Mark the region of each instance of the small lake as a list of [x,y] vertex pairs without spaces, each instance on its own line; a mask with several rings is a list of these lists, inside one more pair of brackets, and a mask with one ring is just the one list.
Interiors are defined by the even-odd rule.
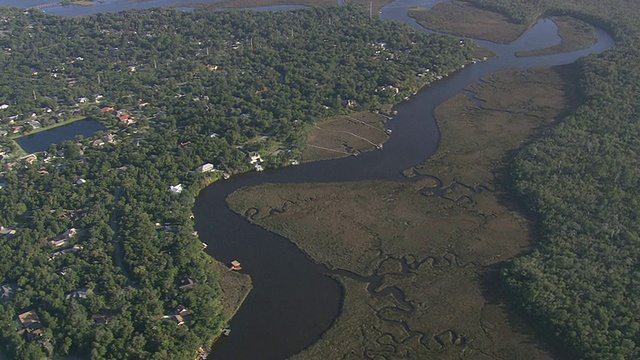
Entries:
[[85,137],[92,136],[96,131],[106,130],[106,127],[97,121],[92,119],[86,119],[73,122],[69,124],[46,130],[31,135],[23,136],[14,140],[28,153],[33,153],[47,150],[52,144],[57,144],[67,140],[74,140],[76,136],[81,135]]

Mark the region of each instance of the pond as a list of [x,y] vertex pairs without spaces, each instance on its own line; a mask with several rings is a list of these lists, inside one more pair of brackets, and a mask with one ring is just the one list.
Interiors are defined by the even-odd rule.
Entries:
[[92,136],[95,132],[104,130],[107,128],[96,120],[90,119],[80,120],[61,126],[38,132],[34,134],[21,137],[15,139],[19,146],[28,153],[33,153],[47,150],[53,144],[57,144],[67,140],[74,140],[76,136],[80,135],[86,137]]

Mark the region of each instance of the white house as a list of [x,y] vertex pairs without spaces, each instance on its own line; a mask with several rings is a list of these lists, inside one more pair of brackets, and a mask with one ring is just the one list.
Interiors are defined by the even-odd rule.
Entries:
[[169,187],[169,190],[177,194],[182,192],[183,191],[183,187],[182,184],[177,184],[177,185]]
[[262,160],[260,154],[256,152],[250,152],[249,155],[250,160],[250,164],[254,164],[258,162],[262,162]]
[[213,164],[209,163],[205,163],[207,164],[204,164],[199,167],[198,167],[197,171],[201,173],[214,171],[215,170]]

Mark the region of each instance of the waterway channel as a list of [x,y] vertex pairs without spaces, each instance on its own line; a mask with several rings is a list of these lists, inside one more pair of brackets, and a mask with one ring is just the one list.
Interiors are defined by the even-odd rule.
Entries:
[[[242,261],[243,271],[251,276],[254,288],[230,324],[232,331],[231,336],[222,339],[215,345],[210,358],[221,359],[282,359],[297,353],[314,343],[332,324],[340,313],[343,289],[329,274],[328,269],[312,261],[288,240],[251,224],[227,208],[225,198],[238,188],[265,183],[338,182],[376,179],[403,180],[401,171],[422,162],[436,151],[440,134],[432,112],[438,104],[462,91],[467,84],[477,81],[483,76],[501,69],[559,65],[571,63],[583,56],[604,51],[613,46],[613,38],[597,28],[598,42],[590,48],[569,53],[545,56],[519,58],[514,55],[517,51],[548,47],[560,42],[555,23],[547,19],[541,19],[518,40],[507,46],[479,40],[480,45],[495,52],[498,57],[474,64],[422,90],[408,101],[397,106],[398,115],[386,125],[394,132],[382,150],[365,153],[360,156],[293,166],[284,169],[240,175],[223,182],[216,183],[203,190],[197,199],[194,210],[196,227],[203,241],[209,245],[207,251],[218,260],[226,262],[236,259]],[[422,31],[427,31],[406,15],[411,6],[432,6],[440,1],[399,0],[384,8],[381,13],[383,19],[403,21]]]

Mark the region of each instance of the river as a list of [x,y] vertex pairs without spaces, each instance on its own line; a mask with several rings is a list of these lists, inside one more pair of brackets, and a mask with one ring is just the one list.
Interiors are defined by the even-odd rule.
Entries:
[[[513,44],[503,45],[478,40],[480,45],[494,51],[498,56],[488,61],[474,64],[420,91],[410,100],[397,106],[398,115],[386,124],[393,132],[391,138],[385,143],[384,150],[365,153],[360,156],[306,164],[262,173],[253,173],[236,176],[227,181],[216,183],[203,190],[197,199],[194,210],[197,229],[203,241],[209,245],[208,252],[217,259],[227,263],[235,259],[241,261],[244,272],[251,276],[254,287],[243,305],[230,324],[232,331],[231,336],[221,339],[215,346],[210,357],[218,359],[281,359],[296,354],[316,341],[329,328],[340,313],[342,297],[342,287],[328,275],[330,271],[311,260],[288,240],[251,224],[227,208],[225,198],[238,188],[265,183],[340,182],[376,179],[403,180],[401,171],[422,162],[436,151],[440,135],[432,112],[437,105],[460,92],[467,84],[477,81],[483,76],[501,69],[559,65],[571,63],[583,56],[604,51],[613,46],[613,38],[597,28],[598,42],[590,48],[569,53],[545,56],[519,58],[514,55],[518,51],[547,47],[560,42],[555,23],[547,19],[541,19]],[[422,31],[427,31],[406,15],[409,7],[416,6],[432,6],[441,1],[399,0],[384,8],[381,13],[384,19],[403,21]]]

